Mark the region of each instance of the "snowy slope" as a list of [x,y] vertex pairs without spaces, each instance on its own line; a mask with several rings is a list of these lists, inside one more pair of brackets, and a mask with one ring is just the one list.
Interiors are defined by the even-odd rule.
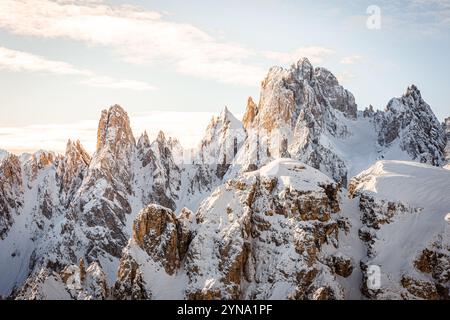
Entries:
[[374,242],[368,245],[370,251],[365,263],[369,265],[380,265],[382,273],[382,292],[380,297],[398,298],[405,295],[405,285],[407,277],[412,277],[418,281],[428,281],[436,284],[437,288],[443,284],[431,276],[420,272],[415,266],[423,250],[433,248],[440,251],[443,259],[450,263],[450,237],[450,229],[448,223],[445,219],[450,209],[450,171],[420,163],[400,161],[380,161],[353,179],[351,188],[353,193],[363,199],[359,204],[364,207],[368,205],[369,213],[363,219],[367,218],[366,231],[370,232]]

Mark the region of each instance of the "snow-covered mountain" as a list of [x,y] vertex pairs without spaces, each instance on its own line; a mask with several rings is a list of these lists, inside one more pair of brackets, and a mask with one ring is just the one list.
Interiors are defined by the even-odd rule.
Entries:
[[[371,107],[359,112],[353,95],[339,84],[335,76],[325,68],[314,68],[306,58],[287,69],[273,67],[262,83],[259,103],[249,97],[242,123],[226,108],[211,120],[197,150],[183,150],[177,139],[160,132],[153,142],[145,133],[135,138],[126,111],[117,104],[102,112],[99,122],[96,153],[89,155],[80,143],[69,141],[64,155],[44,151],[18,156],[0,151],[0,296],[21,299],[330,299],[366,298],[448,299],[450,287],[449,273],[450,259],[449,223],[450,171],[440,168],[449,162],[450,117],[441,125],[415,85],[410,86],[400,98],[393,98],[382,112]],[[377,289],[370,285],[374,265],[381,271]]]
[[444,132],[445,130],[447,140],[447,144],[444,151],[445,157],[447,164],[450,164],[450,117],[449,117],[445,119],[443,126]]
[[302,59],[288,70],[276,66],[270,70],[261,87],[261,96],[258,106],[250,98],[243,121],[249,137],[237,157],[236,163],[242,166],[244,170],[256,168],[278,157],[290,157],[304,162],[325,173],[345,186],[350,178],[379,159],[392,159],[413,160],[438,165],[443,164],[446,137],[441,125],[415,86],[411,86],[401,98],[395,98],[390,101],[384,111],[375,112],[369,108],[363,112],[358,111],[353,95],[341,86],[333,74],[324,68],[313,68],[308,59]]

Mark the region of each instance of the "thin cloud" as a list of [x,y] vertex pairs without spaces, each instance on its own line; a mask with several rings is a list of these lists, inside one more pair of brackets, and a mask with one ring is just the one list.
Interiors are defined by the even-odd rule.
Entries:
[[360,55],[351,55],[353,56],[348,56],[341,59],[340,63],[343,64],[350,65],[360,63],[365,59]]
[[292,63],[298,60],[303,57],[307,57],[311,63],[315,64],[319,64],[323,62],[325,58],[333,54],[334,52],[332,49],[324,47],[318,46],[310,46],[304,47],[299,48],[292,52],[268,51],[264,52],[264,56],[268,59],[274,60],[284,64]]
[[48,60],[42,57],[25,52],[13,50],[4,47],[0,47],[0,69],[5,70],[19,72],[34,72],[47,73],[59,75],[73,75],[92,76],[93,74],[91,71],[87,70],[78,69],[71,65],[65,62]]
[[115,79],[111,77],[96,75],[93,71],[86,69],[80,69],[66,62],[50,60],[43,57],[26,52],[9,49],[4,47],[0,47],[0,70],[3,70],[15,72],[28,72],[59,75],[80,76],[86,77],[79,83],[94,87],[99,87],[117,89],[126,89],[139,91],[148,90],[153,90],[156,88],[144,82],[132,80],[125,80]]
[[62,1],[40,0],[17,1],[13,0],[1,0],[0,5],[0,28],[6,29],[15,34],[49,38],[65,38],[84,42],[94,45],[112,48],[119,57],[129,63],[150,65],[162,60],[172,66],[180,73],[227,83],[256,86],[264,74],[264,70],[260,67],[246,63],[246,59],[254,57],[257,53],[238,44],[220,41],[198,28],[189,24],[177,23],[168,21],[167,17],[158,12],[146,10],[131,5],[107,5],[99,1],[67,0]]

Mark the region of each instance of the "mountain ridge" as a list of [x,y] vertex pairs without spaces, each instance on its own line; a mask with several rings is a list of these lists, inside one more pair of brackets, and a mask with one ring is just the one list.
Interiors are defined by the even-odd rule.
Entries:
[[[427,242],[409,249],[407,273],[397,276],[395,285],[384,288],[381,294],[364,287],[368,267],[375,258],[373,241],[378,233],[375,214],[390,217],[381,223],[403,229],[404,214],[421,215],[420,207],[407,198],[394,203],[387,199],[374,199],[370,193],[357,191],[364,188],[364,176],[378,177],[380,163],[399,171],[414,168],[408,161],[424,162],[411,175],[427,172],[437,181],[439,175],[446,177],[449,170],[435,169],[448,163],[449,121],[441,125],[415,85],[409,86],[403,96],[390,100],[385,111],[358,110],[353,95],[342,86],[331,72],[323,68],[314,68],[307,59],[301,59],[289,69],[272,67],[261,85],[261,97],[257,104],[249,97],[246,111],[241,122],[226,108],[210,122],[196,152],[185,152],[175,138],[166,138],[162,130],[152,142],[146,132],[135,139],[127,112],[117,104],[103,111],[99,120],[96,151],[90,156],[78,141],[68,141],[65,155],[44,151],[20,157],[7,153],[0,156],[0,247],[0,271],[5,275],[0,281],[0,295],[26,299],[55,297],[48,288],[57,286],[61,297],[76,299],[128,298],[251,299],[328,299],[393,297],[426,298],[448,298],[447,274],[440,272],[449,256],[448,242],[437,243],[436,239],[445,236],[441,229],[423,228]],[[416,256],[421,252],[430,252],[444,261],[437,263],[426,255]],[[440,219],[442,207],[438,207],[435,219]],[[388,261],[382,260],[385,267],[393,272]],[[436,201],[433,194],[427,193],[429,201]],[[445,181],[439,184],[445,190],[448,186]],[[395,167],[395,161],[406,161]],[[293,266],[288,259],[298,261]]]

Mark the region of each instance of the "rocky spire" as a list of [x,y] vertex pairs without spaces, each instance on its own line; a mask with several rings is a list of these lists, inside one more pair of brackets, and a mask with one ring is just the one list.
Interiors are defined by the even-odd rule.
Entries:
[[97,152],[106,147],[114,151],[118,148],[126,147],[130,145],[135,145],[135,140],[132,132],[128,115],[119,105],[114,105],[107,110],[103,110],[99,123],[97,137]]
[[81,164],[87,166],[88,166],[91,160],[91,157],[84,148],[81,144],[82,143],[78,140],[74,142],[69,139],[67,143],[66,148],[65,156],[67,160],[67,162],[75,165],[76,164]]
[[21,165],[18,156],[9,153],[0,163],[0,236],[0,240],[4,239],[14,221],[16,215],[20,214],[20,208],[24,205],[23,192],[23,186]]
[[137,148],[140,150],[151,147],[150,146],[150,141],[148,135],[146,131],[144,131],[144,133],[139,137],[137,145]]
[[249,97],[247,101],[247,106],[245,114],[244,114],[242,122],[245,129],[248,130],[253,124],[255,118],[258,112],[257,106],[253,100],[252,97]]
[[80,186],[87,172],[87,169],[90,163],[91,159],[90,155],[84,149],[79,140],[75,142],[68,140],[66,148],[65,157],[58,163],[56,172],[60,185],[61,199],[64,204],[68,205],[69,203]]
[[164,133],[161,129],[158,133],[156,140],[159,143],[166,143],[166,138]]

